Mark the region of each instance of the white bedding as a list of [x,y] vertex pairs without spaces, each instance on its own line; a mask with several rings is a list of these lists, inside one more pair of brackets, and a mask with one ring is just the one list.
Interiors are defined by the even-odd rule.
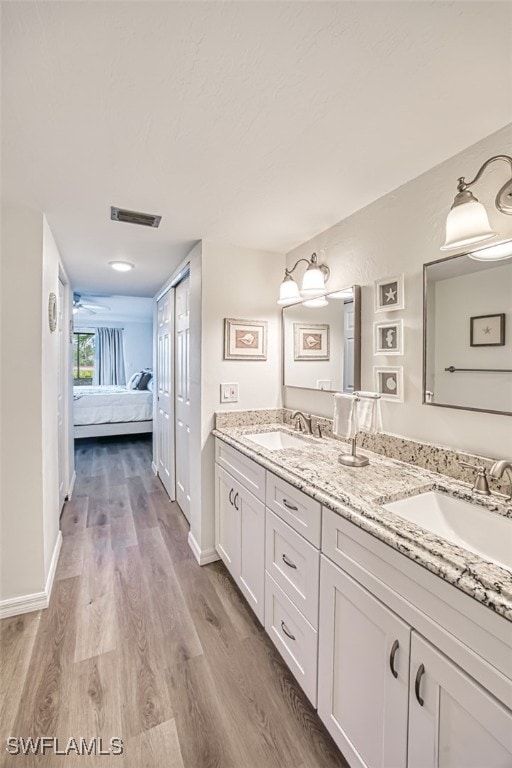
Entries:
[[74,422],[76,426],[152,420],[153,407],[153,393],[146,390],[129,390],[124,386],[74,386]]

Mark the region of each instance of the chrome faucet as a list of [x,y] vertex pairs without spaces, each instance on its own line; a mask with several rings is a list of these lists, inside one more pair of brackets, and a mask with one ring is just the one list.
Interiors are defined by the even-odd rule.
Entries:
[[486,496],[490,495],[490,491],[485,467],[481,465],[476,465],[476,466],[464,461],[459,461],[459,464],[464,467],[472,469],[475,471],[475,477],[474,484],[472,488],[473,493]]
[[[512,462],[505,460],[501,460],[494,462],[490,470],[490,476],[496,479],[502,478],[505,472],[508,471],[510,478],[512,478]],[[512,500],[512,479],[511,479],[509,489],[509,495],[507,496],[507,500]]]
[[305,414],[299,411],[295,411],[291,417],[291,422],[295,421],[295,430],[302,431],[306,434],[312,434],[312,417]]

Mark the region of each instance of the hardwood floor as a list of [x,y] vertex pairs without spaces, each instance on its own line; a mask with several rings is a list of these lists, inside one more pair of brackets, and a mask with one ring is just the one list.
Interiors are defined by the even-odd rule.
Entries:
[[[318,717],[220,562],[199,568],[187,543],[188,525],[177,505],[171,503],[151,469],[151,442],[145,437],[81,441],[76,452],[77,479],[73,499],[65,505],[61,523],[63,543],[49,609],[0,621],[0,766],[8,768],[19,766],[87,766],[141,768],[336,768],[347,766]],[[71,739],[102,737],[104,750],[113,736],[123,740],[123,755],[9,755],[5,751],[7,737],[55,736],[62,751]]]

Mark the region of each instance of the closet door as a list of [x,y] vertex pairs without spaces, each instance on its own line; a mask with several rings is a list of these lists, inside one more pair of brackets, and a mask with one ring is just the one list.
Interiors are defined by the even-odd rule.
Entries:
[[173,396],[172,357],[173,322],[173,290],[171,289],[157,302],[157,367],[156,376],[157,384],[156,388],[157,444],[157,468],[160,479],[169,496],[173,500],[175,494],[173,444],[172,436],[173,430]]
[[188,276],[176,286],[175,293],[176,316],[175,325],[175,385],[176,389],[175,416],[176,462],[176,499],[187,520],[190,521],[190,452],[189,448],[190,438],[190,319],[189,300],[190,280]]

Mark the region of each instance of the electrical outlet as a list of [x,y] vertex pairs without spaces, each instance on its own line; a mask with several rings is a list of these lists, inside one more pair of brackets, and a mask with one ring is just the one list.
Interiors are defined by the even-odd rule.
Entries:
[[238,383],[222,383],[220,387],[220,403],[233,403],[238,402]]

